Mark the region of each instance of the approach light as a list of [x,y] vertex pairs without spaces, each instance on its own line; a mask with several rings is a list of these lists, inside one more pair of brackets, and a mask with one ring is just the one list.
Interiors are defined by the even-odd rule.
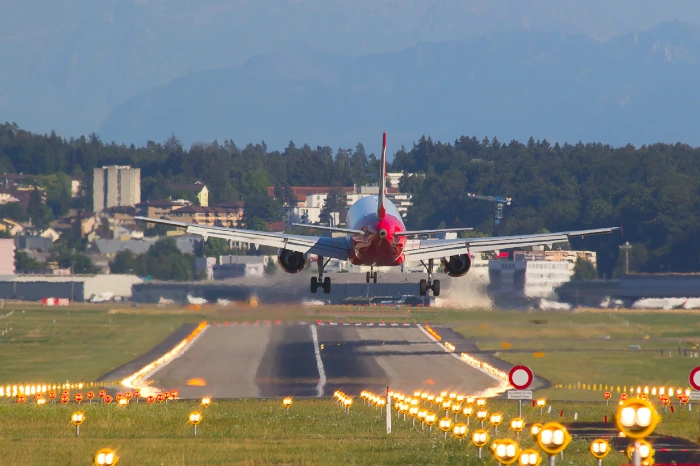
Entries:
[[212,401],[210,397],[203,397],[201,401],[201,405],[205,407],[205,408],[209,407]]
[[197,433],[197,425],[202,422],[203,416],[201,413],[197,412],[193,412],[189,414],[188,419],[188,421],[192,426],[193,424],[194,432],[195,437]]
[[490,438],[488,432],[482,429],[480,429],[473,432],[471,439],[472,443],[478,448],[478,458],[481,459],[481,455],[482,449],[488,442]]
[[99,450],[94,457],[94,466],[115,466],[118,462],[119,458],[115,451],[108,448]]
[[537,436],[537,442],[541,449],[551,456],[558,454],[564,450],[571,441],[571,437],[565,427],[560,424],[555,422],[551,422],[543,425]]
[[626,450],[627,457],[632,460],[636,450],[638,449],[639,455],[640,460],[643,465],[648,465],[653,464],[654,450],[650,443],[645,440],[637,440],[636,442],[630,443]]
[[596,459],[601,460],[605,458],[609,454],[610,450],[610,445],[606,440],[602,439],[596,439],[590,444],[589,449],[590,452]]
[[537,466],[541,463],[542,459],[541,455],[536,450],[532,449],[528,449],[521,452],[518,458],[518,464],[521,466]]
[[654,407],[649,401],[638,399],[630,399],[618,407],[615,418],[618,429],[628,437],[634,439],[642,439],[648,437],[654,430],[659,421],[659,417]]
[[525,425],[525,420],[519,417],[517,417],[510,420],[510,429],[517,433],[521,432],[524,429]]
[[495,440],[491,449],[492,453],[500,465],[510,465],[517,461],[520,455],[520,449],[518,443],[511,439],[499,439]]
[[465,424],[461,423],[457,423],[452,426],[452,435],[456,438],[460,440],[461,440],[466,436],[468,432],[468,428]]

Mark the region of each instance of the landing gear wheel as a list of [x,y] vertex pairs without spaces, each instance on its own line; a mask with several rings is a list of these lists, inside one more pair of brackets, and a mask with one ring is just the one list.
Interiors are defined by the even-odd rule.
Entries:
[[325,294],[329,294],[331,291],[331,279],[330,277],[326,277],[323,282],[323,290]]
[[317,278],[312,276],[310,284],[310,289],[311,293],[316,293],[319,286],[319,283]]
[[371,274],[370,272],[366,272],[366,282],[369,283],[370,283],[371,278]]
[[419,283],[420,287],[420,294],[421,296],[425,296],[427,293],[427,282],[425,279],[421,279]]
[[374,272],[373,275],[373,283],[375,283],[376,285],[377,281],[377,272]]
[[437,296],[436,297],[440,295],[440,280],[435,280],[432,286],[433,296]]

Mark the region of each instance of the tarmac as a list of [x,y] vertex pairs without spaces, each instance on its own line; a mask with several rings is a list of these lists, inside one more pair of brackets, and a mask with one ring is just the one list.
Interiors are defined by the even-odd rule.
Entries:
[[384,392],[387,388],[407,392],[418,390],[453,390],[476,395],[497,385],[497,381],[446,352],[420,328],[412,324],[380,327],[363,324],[269,324],[212,325],[180,356],[150,376],[153,385],[163,390],[178,390],[180,398],[198,398],[204,396],[223,398],[236,398],[293,396],[297,397],[330,396],[338,389],[350,395],[356,395],[365,390]]

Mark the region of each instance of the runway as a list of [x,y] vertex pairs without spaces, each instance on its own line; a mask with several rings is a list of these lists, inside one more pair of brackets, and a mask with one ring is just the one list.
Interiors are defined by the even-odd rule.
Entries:
[[498,385],[495,380],[447,353],[416,325],[372,326],[365,324],[268,324],[213,325],[180,356],[150,376],[153,385],[163,390],[178,390],[181,398],[198,398],[204,396],[223,398],[296,396],[331,396],[336,389],[350,394],[359,394],[363,389],[382,393],[388,385],[393,390],[408,392],[416,390],[457,390],[463,393],[476,394]]

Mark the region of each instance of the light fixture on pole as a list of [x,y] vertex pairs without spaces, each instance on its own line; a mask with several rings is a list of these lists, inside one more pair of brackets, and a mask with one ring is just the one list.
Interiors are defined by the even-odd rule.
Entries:
[[71,416],[70,422],[76,427],[76,437],[79,437],[80,427],[80,425],[84,422],[86,418],[83,412],[74,412]]
[[202,422],[203,417],[201,413],[197,412],[191,412],[188,417],[188,421],[194,428],[194,434],[196,437],[197,433],[197,425]]
[[520,449],[518,443],[511,439],[496,439],[491,449],[492,453],[500,465],[510,465],[517,461],[520,455]]
[[541,455],[536,450],[532,449],[528,449],[521,452],[518,458],[518,464],[521,466],[537,466],[541,463],[542,459]]
[[571,437],[565,427],[558,423],[552,422],[542,426],[537,436],[537,442],[541,449],[549,455],[549,462],[550,466],[554,466],[557,454],[562,453],[571,441]]
[[487,431],[482,429],[480,429],[473,432],[471,438],[472,443],[478,448],[478,458],[481,459],[482,448],[488,443],[490,437]]
[[602,460],[609,454],[610,450],[610,445],[606,440],[602,439],[595,439],[590,445],[589,450],[592,455],[598,460],[598,466],[602,466]]
[[93,458],[95,466],[115,466],[118,462],[119,458],[115,451],[109,448],[105,448],[98,451]]

